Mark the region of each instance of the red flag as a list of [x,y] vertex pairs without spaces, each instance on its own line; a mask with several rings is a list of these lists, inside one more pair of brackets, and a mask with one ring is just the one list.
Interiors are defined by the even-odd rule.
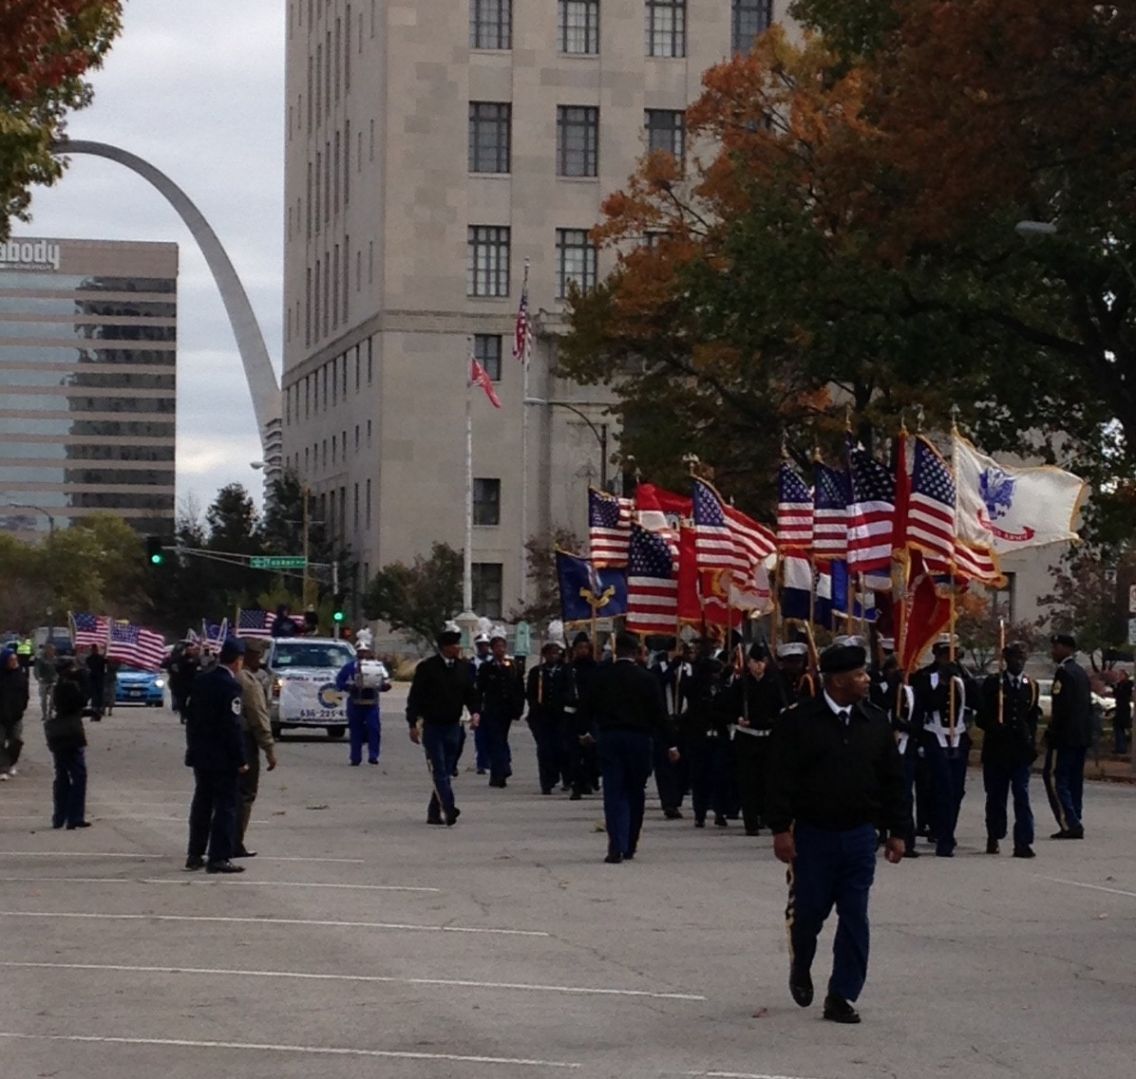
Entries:
[[698,575],[696,545],[696,533],[692,526],[682,525],[679,532],[678,583],[678,619],[683,623],[698,626],[702,620],[702,611],[698,585]]
[[470,380],[471,384],[481,387],[494,407],[500,409],[502,404],[493,386],[492,380],[485,369],[476,358],[471,358],[471,371]]
[[914,550],[911,554],[911,571],[908,592],[903,604],[901,638],[897,643],[901,668],[909,675],[923,653],[950,623],[950,599],[939,591],[934,577],[924,561],[921,552]]

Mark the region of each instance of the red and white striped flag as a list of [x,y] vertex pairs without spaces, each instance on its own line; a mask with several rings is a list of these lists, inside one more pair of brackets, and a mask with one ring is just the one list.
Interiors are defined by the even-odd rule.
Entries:
[[896,507],[896,481],[891,469],[877,461],[863,447],[849,444],[848,455],[851,500],[847,508],[847,561],[849,570],[854,573],[864,573],[876,570],[887,570],[890,566],[893,547]]
[[125,622],[113,622],[110,627],[110,636],[107,651],[107,657],[141,669],[157,670],[165,656],[165,640],[160,634]]
[[533,329],[529,314],[528,289],[528,265],[526,261],[524,280],[516,319],[512,352],[513,358],[524,364],[531,360],[533,341]]
[[592,563],[596,568],[625,566],[627,562],[634,504],[631,499],[621,498],[589,487],[589,538]]
[[627,583],[628,594],[626,627],[631,632],[647,634],[673,633],[676,629],[678,614],[678,583],[677,568],[669,546],[663,536],[633,523],[630,538]]
[[745,587],[750,583],[762,562],[776,550],[776,538],[771,531],[734,507],[725,504],[713,486],[701,479],[694,479],[693,514],[699,570],[732,570],[737,581]]
[[108,616],[97,616],[90,613],[82,612],[71,615],[74,647],[78,648],[96,646],[105,647],[108,641],[110,622]]

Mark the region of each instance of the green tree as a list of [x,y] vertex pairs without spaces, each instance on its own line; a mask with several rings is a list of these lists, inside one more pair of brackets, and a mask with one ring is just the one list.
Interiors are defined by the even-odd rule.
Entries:
[[1075,636],[1080,651],[1088,657],[1095,672],[1113,666],[1109,653],[1127,648],[1127,594],[1118,585],[1118,577],[1133,578],[1136,564],[1130,555],[1122,566],[1106,562],[1091,553],[1076,553],[1053,570],[1053,591],[1039,599],[1039,607],[1045,612],[1037,619],[1037,627],[1048,633],[1068,633]]
[[67,113],[87,106],[92,99],[92,88],[82,78],[90,69],[99,67],[121,28],[121,0],[5,0],[0,5],[0,155],[0,240],[8,239],[11,217],[27,220],[31,185],[51,185],[61,176],[63,165],[51,152],[52,145],[63,135]]
[[364,614],[368,619],[384,621],[395,631],[402,633],[419,646],[426,647],[432,642],[444,623],[458,613],[461,603],[463,555],[445,543],[435,543],[428,558],[416,557],[411,565],[397,562],[383,566],[369,582],[363,601]]

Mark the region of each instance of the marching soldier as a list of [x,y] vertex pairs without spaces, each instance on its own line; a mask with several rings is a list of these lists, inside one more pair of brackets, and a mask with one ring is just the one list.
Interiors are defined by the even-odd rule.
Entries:
[[542,664],[529,672],[527,686],[528,722],[536,744],[539,781],[542,795],[550,795],[561,778],[562,734],[565,718],[564,712],[568,695],[568,682],[566,670],[563,664],[563,649],[557,641],[547,641],[541,651]]
[[1031,766],[1037,755],[1035,744],[1040,711],[1038,684],[1023,674],[1027,654],[1025,644],[1012,643],[1003,650],[1005,669],[999,674],[992,674],[984,681],[977,723],[984,733],[982,752],[983,775],[986,801],[987,854],[999,854],[999,841],[1007,835],[1007,796],[1012,791],[1014,810],[1013,857],[1033,858],[1034,822],[1028,791]]
[[931,783],[932,817],[930,824],[936,843],[936,856],[952,858],[957,845],[955,834],[959,814],[965,791],[965,781],[971,742],[968,731],[968,723],[976,703],[974,683],[964,676],[959,666],[950,659],[950,642],[938,641],[933,649],[933,664],[916,674],[913,684],[915,696],[915,725],[921,732],[921,746],[924,751]]
[[728,727],[716,698],[723,685],[722,663],[714,657],[714,642],[704,639],[699,641],[687,692],[688,707],[683,717],[682,743],[687,749],[692,802],[696,828],[704,828],[707,813],[713,811],[715,826],[728,827],[729,793],[727,762]]
[[734,738],[734,760],[746,836],[759,836],[765,809],[765,794],[769,737],[784,706],[783,687],[774,673],[767,647],[761,642],[751,645],[743,672],[735,671],[719,700],[723,713],[733,728]]
[[778,646],[776,654],[778,667],[787,692],[786,706],[811,699],[817,695],[817,678],[808,668],[808,646],[803,642],[787,642]]
[[903,858],[905,834],[909,832],[900,759],[886,716],[867,701],[870,686],[864,648],[833,646],[821,656],[822,695],[787,710],[775,727],[770,746],[768,812],[776,858],[788,865],[789,899],[787,914],[790,943],[790,991],[796,1003],[805,1008],[814,1000],[811,970],[820,929],[835,903],[839,920],[834,947],[834,963],[824,1006],[824,1018],[839,1023],[860,1023],[860,1016],[853,1006],[865,983],[869,950],[868,901],[876,862],[877,828],[887,828],[885,856],[893,865]]
[[914,817],[916,774],[919,761],[920,733],[915,721],[915,698],[913,688],[905,682],[896,655],[888,654],[884,661],[877,680],[873,680],[870,699],[888,717],[902,763],[905,804],[909,830],[903,837],[905,841],[905,858],[920,857],[915,845]]
[[427,824],[453,826],[461,812],[455,805],[451,782],[461,739],[463,707],[471,713],[471,726],[476,730],[479,721],[477,693],[470,664],[460,657],[461,631],[448,626],[437,637],[438,654],[421,662],[416,668],[408,698],[406,714],[411,742],[423,746],[432,781],[432,793],[428,805]]
[[683,717],[688,706],[687,691],[693,671],[690,646],[684,642],[676,642],[670,653],[660,653],[655,671],[662,685],[667,710],[675,729],[674,735],[680,755],[676,762],[671,759],[665,737],[656,734],[653,747],[654,767],[658,796],[666,820],[683,819],[681,808],[687,787],[687,769],[686,754],[682,744],[680,731],[683,725]]
[[599,666],[594,657],[593,645],[587,634],[581,631],[573,638],[571,660],[568,669],[568,699],[565,709],[564,756],[565,781],[571,789],[570,800],[580,800],[585,793],[591,793],[598,788],[593,782],[595,755],[594,745],[583,745],[580,738],[588,733],[582,714],[582,707]]
[[1069,634],[1055,634],[1051,642],[1051,655],[1057,666],[1052,685],[1052,715],[1045,736],[1047,750],[1043,771],[1043,777],[1051,806],[1060,828],[1051,839],[1080,839],[1084,837],[1082,806],[1083,774],[1086,752],[1092,741],[1093,727],[1091,690],[1087,674],[1074,659],[1077,649],[1075,639]]
[[[469,660],[475,683],[482,666],[491,660],[491,643],[489,633],[482,630],[474,638],[475,655]],[[489,771],[489,756],[487,744],[487,728],[483,725],[474,730],[474,746],[476,774],[482,775]],[[465,741],[463,728],[462,746]]]
[[512,772],[510,750],[508,741],[511,724],[524,713],[524,690],[519,670],[507,655],[507,640],[504,630],[498,627],[491,634],[491,658],[480,666],[476,682],[481,714],[480,728],[484,729],[490,776],[489,787],[504,788]]

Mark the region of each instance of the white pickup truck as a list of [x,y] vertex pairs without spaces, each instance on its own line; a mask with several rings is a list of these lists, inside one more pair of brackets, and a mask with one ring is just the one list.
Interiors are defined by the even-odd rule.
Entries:
[[290,728],[324,728],[331,738],[340,738],[345,734],[347,723],[345,697],[336,689],[335,680],[340,669],[355,658],[355,651],[346,641],[330,638],[277,638],[271,642],[265,664],[271,676],[270,716],[273,735],[277,738],[282,730]]

